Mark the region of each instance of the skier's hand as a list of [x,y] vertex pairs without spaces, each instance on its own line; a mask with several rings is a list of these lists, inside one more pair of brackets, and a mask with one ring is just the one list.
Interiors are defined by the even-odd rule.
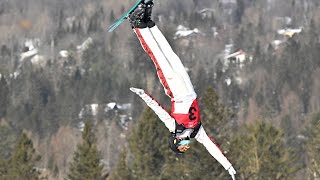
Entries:
[[130,90],[138,95],[140,95],[144,94],[144,90],[143,89],[133,88],[135,87],[130,87]]
[[232,178],[232,180],[235,180],[235,176],[236,172],[234,168],[232,167],[234,166],[230,166],[228,170],[228,171]]

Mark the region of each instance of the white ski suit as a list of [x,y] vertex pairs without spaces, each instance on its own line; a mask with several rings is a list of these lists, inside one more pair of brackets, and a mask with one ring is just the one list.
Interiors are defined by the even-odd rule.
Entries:
[[[175,132],[176,128],[176,124],[183,124],[186,129],[181,133],[176,135],[182,137],[188,137],[193,132],[193,128],[200,122],[200,116],[197,97],[190,79],[180,59],[174,52],[169,44],[157,26],[153,26],[155,27],[142,29],[136,28],[133,29],[139,40],[143,48],[153,61],[155,65],[160,81],[164,87],[166,94],[171,98],[172,104],[172,111],[170,115],[162,106],[147,93],[144,90],[136,88],[130,88],[130,90],[134,92],[142,98],[146,103],[157,115],[169,130],[171,132]],[[233,169],[232,165],[224,155],[220,149],[206,133],[204,129],[201,125],[197,133],[194,138],[199,142],[203,144],[208,151],[226,170]]]

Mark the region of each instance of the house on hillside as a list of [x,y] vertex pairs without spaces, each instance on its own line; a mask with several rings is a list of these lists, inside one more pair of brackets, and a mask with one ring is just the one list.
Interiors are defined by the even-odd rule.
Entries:
[[214,17],[214,9],[209,8],[205,8],[200,10],[196,12],[199,14],[200,14],[202,19],[210,19]]
[[277,30],[278,34],[283,35],[287,37],[291,38],[294,36],[292,35],[298,34],[302,32],[302,28],[301,27],[297,29],[295,29],[287,28],[278,30],[278,32]]
[[39,39],[27,39],[24,43],[23,47],[23,51],[20,55],[20,62],[23,62],[26,58],[30,58],[38,54],[38,49],[34,46],[37,46],[34,44],[40,44]]
[[231,63],[238,64],[241,69],[244,65],[244,64],[247,60],[252,61],[252,55],[251,55],[240,49],[240,50],[237,51],[231,54],[227,55],[224,57],[225,61],[225,65],[227,66]]
[[19,67],[21,67],[21,64],[26,60],[30,60],[30,61],[34,67],[45,67],[47,63],[47,59],[42,55],[40,55],[38,49],[35,47],[40,47],[41,41],[40,43],[40,39],[27,39],[24,43],[23,48],[23,52],[20,54]]
[[95,123],[97,122],[97,118],[109,119],[110,118],[117,117],[118,123],[120,127],[126,130],[128,129],[128,124],[129,126],[130,121],[132,121],[131,113],[132,107],[131,103],[124,103],[122,104],[114,102],[109,102],[111,103],[103,104],[86,104],[80,111],[78,115],[79,120],[81,120],[78,125],[78,129],[82,130],[84,126],[83,120],[89,117],[89,118],[94,120],[94,124]]

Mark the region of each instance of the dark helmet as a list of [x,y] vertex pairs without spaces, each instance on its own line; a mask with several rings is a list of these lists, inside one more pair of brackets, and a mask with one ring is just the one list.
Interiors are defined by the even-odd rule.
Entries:
[[188,150],[190,147],[190,142],[191,142],[189,137],[185,138],[181,138],[177,137],[173,134],[170,138],[170,142],[169,142],[171,150],[178,154],[181,154]]

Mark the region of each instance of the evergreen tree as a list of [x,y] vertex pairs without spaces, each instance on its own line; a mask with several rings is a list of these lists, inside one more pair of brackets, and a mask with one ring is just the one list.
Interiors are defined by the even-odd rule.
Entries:
[[9,88],[5,78],[0,76],[0,118],[6,116],[6,112],[7,108],[9,105]]
[[285,146],[284,137],[283,133],[278,129],[274,127],[270,124],[262,121],[257,121],[255,124],[245,125],[237,135],[236,135],[231,144],[232,150],[231,156],[235,162],[235,169],[237,169],[237,175],[238,179],[268,179],[272,180],[279,179],[290,179],[299,168],[295,165],[297,159],[293,152],[289,148]]
[[[120,179],[198,179],[210,179],[213,177],[218,177],[222,179],[228,177],[228,175],[221,165],[209,154],[205,147],[193,139],[190,150],[180,156],[172,152],[168,146],[168,142],[170,134],[166,128],[152,110],[148,108],[143,114],[135,126],[129,140],[129,144],[132,160],[130,158],[130,163],[126,163],[124,154],[121,156],[116,169],[112,177],[116,177]],[[208,134],[213,134],[221,139],[226,135],[218,135],[227,123],[228,112],[224,108],[218,101],[218,97],[212,88],[209,88],[201,100],[201,102],[204,106],[202,110],[203,114],[204,126]]]
[[310,179],[316,179],[320,178],[320,113],[318,113],[313,119],[307,131],[309,134],[309,139],[306,144],[306,150],[308,158],[307,168],[308,172],[308,175]]
[[209,87],[206,91],[204,95],[200,98],[201,108],[201,115],[202,123],[205,124],[206,130],[216,135],[215,136],[216,138],[218,133],[220,133],[227,123],[229,118],[231,117],[231,115],[224,106],[224,105],[219,102],[219,97],[215,90],[211,87]]
[[[175,155],[171,153],[166,156],[166,160],[162,173],[161,179],[211,179],[213,178],[224,179],[229,176],[226,171],[209,153],[202,144],[193,139],[190,150],[182,155]],[[228,138],[227,139],[228,129],[227,124],[230,114],[225,108],[219,101],[219,98],[213,88],[209,87],[204,94],[200,97],[201,111],[201,115],[202,123],[208,135],[212,137],[218,142],[226,142]],[[227,149],[226,145],[223,143],[222,149]]]
[[70,166],[70,171],[68,175],[69,180],[98,180],[103,179],[102,173],[103,165],[100,164],[100,153],[97,148],[97,144],[93,126],[89,121],[85,125],[84,130],[82,134],[82,138],[83,142],[82,143],[78,145],[77,149],[74,155],[73,161]]
[[134,179],[153,179],[160,175],[162,166],[165,158],[164,153],[169,150],[168,145],[168,139],[170,134],[166,128],[151,109],[149,107],[142,115],[141,119],[137,123],[132,132],[129,139],[129,146],[132,154],[133,160],[130,165],[130,167]]
[[8,167],[6,162],[0,155],[0,179],[6,179],[7,172],[8,170],[7,169]]
[[26,134],[23,133],[19,139],[12,156],[9,160],[7,172],[7,175],[4,175],[4,179],[15,179],[20,180],[27,179],[31,180],[38,179],[39,175],[39,173],[36,169],[35,164],[40,160],[40,156],[36,155],[35,152],[32,141],[28,138]]
[[127,159],[126,161],[128,151],[124,150],[119,156],[119,158],[117,166],[110,178],[107,180],[127,180],[132,179],[132,178],[129,167],[128,166]]
[[[227,125],[231,118],[231,114],[224,106],[224,105],[219,102],[219,97],[215,90],[211,87],[209,87],[204,94],[200,97],[201,113],[201,120],[205,130],[207,133],[223,151],[228,149],[227,145],[228,137],[231,133],[230,129]],[[227,172],[208,152],[203,146],[196,141],[194,148],[196,152],[194,155],[195,160],[199,163],[198,168],[194,173],[198,173],[198,178],[203,179],[210,179],[214,177],[223,179],[228,176]]]
[[109,16],[109,19],[110,23],[111,23],[115,22],[115,18],[116,20],[114,12],[112,9]]
[[15,142],[17,141],[17,135],[13,128],[7,125],[0,125],[0,157],[4,159],[9,159],[12,154],[11,154],[13,151]]

